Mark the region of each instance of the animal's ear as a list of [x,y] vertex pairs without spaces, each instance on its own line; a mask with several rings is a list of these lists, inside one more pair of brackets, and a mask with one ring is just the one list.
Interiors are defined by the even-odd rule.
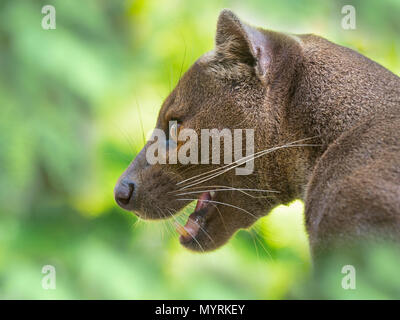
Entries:
[[264,77],[267,73],[271,60],[271,51],[266,34],[261,30],[252,27],[240,21],[240,20],[231,10],[224,9],[219,16],[217,25],[216,42],[216,51],[230,58],[236,59],[255,67],[258,75]]

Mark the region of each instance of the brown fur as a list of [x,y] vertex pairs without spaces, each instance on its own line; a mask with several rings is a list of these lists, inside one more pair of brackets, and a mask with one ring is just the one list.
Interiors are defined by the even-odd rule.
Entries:
[[[278,190],[267,198],[251,198],[247,195],[236,191],[218,192],[217,200],[246,210],[237,210],[230,206],[218,205],[218,214],[207,217],[205,232],[200,232],[196,240],[183,245],[193,250],[212,250],[222,245],[240,228],[247,228],[278,204],[286,204],[298,198],[305,200],[306,227],[314,254],[337,241],[348,242],[366,236],[400,238],[400,78],[376,63],[352,50],[332,43],[315,35],[292,36],[250,27],[242,22],[230,11],[223,10],[218,21],[215,50],[204,55],[187,71],[161,108],[156,127],[168,131],[168,120],[178,119],[184,128],[193,128],[199,133],[201,128],[253,128],[255,132],[255,152],[300,139],[314,137],[306,142],[314,145],[280,149],[255,160],[255,172],[250,176],[238,176],[233,170],[202,184]],[[148,165],[144,157],[147,145],[120,178],[117,187],[124,181],[135,181],[134,200],[122,206],[144,218],[153,219],[168,217],[182,209],[188,202],[177,201],[170,192],[179,189],[178,182],[216,167],[216,165]]]

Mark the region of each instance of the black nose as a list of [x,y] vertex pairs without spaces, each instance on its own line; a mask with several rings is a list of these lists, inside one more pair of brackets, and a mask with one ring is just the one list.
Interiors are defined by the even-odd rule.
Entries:
[[131,210],[133,207],[133,203],[135,192],[136,187],[134,182],[132,181],[126,180],[124,179],[117,183],[116,188],[115,186],[114,193],[115,199],[119,206],[123,208],[124,209]]

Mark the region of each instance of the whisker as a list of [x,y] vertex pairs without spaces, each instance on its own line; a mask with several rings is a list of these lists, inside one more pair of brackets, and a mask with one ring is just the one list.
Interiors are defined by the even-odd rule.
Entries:
[[253,229],[249,231],[252,233],[253,233],[253,230],[254,230],[255,239],[258,241],[263,249],[267,254],[272,261],[274,261],[274,259],[271,254],[265,247],[262,240],[261,240],[257,237],[260,237],[255,229]]
[[[206,235],[214,244],[215,242],[206,230],[199,225],[199,227]],[[172,217],[174,215],[170,212],[169,212]],[[178,222],[177,222],[177,223],[181,224]]]
[[192,186],[197,185],[221,175],[249,161],[250,161],[277,150],[280,149],[292,147],[314,146],[319,146],[321,145],[307,144],[299,144],[297,145],[285,145],[277,147],[276,147],[263,151],[252,158],[247,160],[240,163],[237,163],[238,161],[235,162],[238,164],[236,164],[219,172],[210,175],[195,182],[185,186],[180,189],[181,190],[188,188]]
[[137,98],[134,100],[136,100],[136,104],[138,111],[139,115],[139,119],[142,133],[143,145],[146,145],[146,140],[144,132],[143,121],[141,113],[141,111]]
[[[191,192],[187,192],[187,194],[194,193],[200,193],[214,191],[230,191],[228,190],[237,191],[248,191],[261,192],[280,193],[280,191],[263,189],[245,188],[237,188],[229,186],[217,185],[212,185],[210,186],[200,186],[191,188],[191,189],[206,188],[224,188],[222,189],[202,190],[195,191]],[[180,188],[179,190],[175,190],[167,193],[169,193],[169,194],[173,193],[178,192],[181,192]],[[181,195],[180,193],[178,194],[175,195]]]
[[[255,215],[248,211],[244,209],[231,204],[226,203],[212,200],[202,200],[202,201],[211,203],[215,203],[227,206],[232,207],[247,213],[248,214],[256,219],[259,219]],[[175,200],[182,201],[195,200],[199,200],[197,199],[176,199]]]
[[180,70],[179,79],[178,81],[180,81],[182,74],[184,63],[186,58],[186,54],[187,48],[185,40],[183,36],[182,37],[184,44],[185,48],[184,46],[184,52],[183,59]]
[[[204,252],[204,250],[200,243],[198,241],[193,234],[192,234],[188,231],[186,229],[186,231],[199,246],[202,251]],[[174,219],[175,223],[181,224],[179,222],[173,214],[169,213],[172,218]]]
[[211,192],[230,191],[237,191],[242,193],[252,198],[270,198],[268,197],[257,197],[250,194],[244,191],[250,191],[265,192],[280,193],[277,191],[260,190],[254,189],[245,189],[231,188],[227,188],[225,189],[219,189],[203,190],[187,192],[175,194],[175,196],[181,196],[185,195],[202,193],[207,192]]
[[[166,215],[163,216],[167,219],[165,220],[164,220],[167,231],[171,234],[172,237],[176,236],[175,235],[172,223],[171,222]],[[166,209],[169,214],[171,214],[170,210],[167,207]]]
[[[251,159],[249,161],[255,156],[261,153],[266,152],[271,150],[273,151],[277,148],[281,148],[279,147],[273,147],[271,148],[259,151],[250,155],[244,157],[224,166],[202,173],[184,180],[177,183],[177,185],[179,185],[197,178],[211,173],[219,170],[223,170],[223,169],[233,165],[239,163],[238,165],[242,165],[246,162],[241,162],[247,158]],[[312,137],[306,138],[287,143],[281,146],[282,147],[294,144],[295,143],[301,142],[316,138],[318,136],[314,136]]]

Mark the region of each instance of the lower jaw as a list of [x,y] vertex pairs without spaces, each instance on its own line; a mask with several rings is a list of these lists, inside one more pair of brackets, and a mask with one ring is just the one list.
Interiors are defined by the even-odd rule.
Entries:
[[190,215],[185,225],[177,225],[176,228],[177,231],[180,235],[179,239],[181,244],[186,247],[190,249],[198,251],[200,250],[204,250],[204,242],[208,242],[207,239],[212,240],[211,236],[207,233],[207,225],[210,221],[210,217],[214,214],[216,210],[216,206],[211,203],[215,199],[215,194],[213,194],[213,198],[209,192],[205,192],[199,196],[196,207],[195,211]]
[[212,206],[209,208],[195,212],[190,215],[186,224],[184,227],[186,232],[181,233],[179,237],[179,241],[183,246],[188,247],[204,246],[206,242],[210,241],[211,243],[213,240],[208,229],[210,223],[212,223],[212,215],[215,214],[216,208]]
[[217,248],[217,247],[214,242],[215,242],[214,239],[209,239],[211,236],[206,228],[207,226],[205,225],[202,230],[200,230],[196,236],[188,238],[186,238],[182,236],[179,237],[179,241],[181,245],[187,249],[188,249],[195,252],[205,252],[210,251]]
[[229,239],[231,235],[221,227],[221,230],[219,230],[219,221],[215,221],[215,219],[218,220],[219,216],[218,214],[209,219],[195,237],[188,239],[181,236],[179,237],[179,241],[182,246],[187,249],[194,252],[203,253],[212,251],[217,249],[224,245]]

